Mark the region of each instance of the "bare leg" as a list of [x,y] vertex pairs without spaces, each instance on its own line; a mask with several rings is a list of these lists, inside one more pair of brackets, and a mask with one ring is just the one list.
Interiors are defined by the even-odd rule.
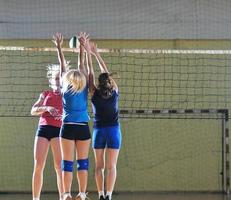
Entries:
[[[90,142],[92,140],[88,139],[90,140],[80,140],[76,141],[76,152],[77,160],[83,159],[87,159],[88,158]],[[77,171],[77,177],[79,185],[79,192],[85,193],[87,188],[88,172],[87,170],[79,170],[81,171]]]
[[49,141],[45,138],[36,136],[35,138],[34,147],[34,168],[32,180],[32,192],[33,198],[40,198],[41,191],[43,183],[43,172],[47,156],[49,147]]
[[51,147],[53,155],[54,163],[54,167],[56,172],[57,180],[57,184],[60,198],[61,200],[61,196],[63,192],[62,177],[61,162],[62,158],[61,153],[60,138],[56,137],[51,140]]
[[[62,138],[61,139],[61,143],[62,159],[68,161],[73,161],[74,157],[74,148],[75,142],[74,140],[70,140]],[[73,176],[73,172],[70,172],[62,171],[62,178],[63,188],[63,192],[68,193],[66,192],[70,193],[71,191],[71,187]]]
[[106,181],[107,185],[106,188],[107,192],[112,192],[114,188],[115,183],[117,174],[116,165],[117,165],[117,161],[119,153],[119,150],[117,149],[112,149],[108,148],[107,151],[107,162],[106,166],[107,170],[107,177]]
[[104,177],[105,161],[105,149],[94,149],[95,163],[95,178],[98,192],[100,192],[104,191]]

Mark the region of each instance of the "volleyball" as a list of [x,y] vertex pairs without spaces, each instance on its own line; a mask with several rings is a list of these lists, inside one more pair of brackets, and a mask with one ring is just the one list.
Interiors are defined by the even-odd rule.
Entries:
[[69,47],[72,48],[76,48],[77,46],[78,41],[77,36],[73,36],[70,40],[69,43]]

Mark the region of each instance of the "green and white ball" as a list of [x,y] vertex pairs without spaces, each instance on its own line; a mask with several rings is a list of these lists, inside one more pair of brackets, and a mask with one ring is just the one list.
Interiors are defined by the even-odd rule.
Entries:
[[69,42],[69,46],[70,48],[74,48],[78,47],[78,42],[79,44],[77,36],[73,36],[70,40]]

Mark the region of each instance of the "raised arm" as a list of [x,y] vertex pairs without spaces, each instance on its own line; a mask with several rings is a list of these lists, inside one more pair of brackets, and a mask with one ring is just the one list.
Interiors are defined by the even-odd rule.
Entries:
[[106,63],[105,63],[97,49],[97,45],[93,45],[91,50],[95,57],[99,65],[101,72],[102,73],[109,73],[108,69],[107,68]]
[[[88,38],[88,35],[84,32],[80,32],[78,35],[78,40],[80,43],[79,47],[78,62],[78,67],[79,71],[80,71],[85,74],[85,75],[87,78],[88,80],[88,71],[87,67],[84,63],[85,59],[85,55],[83,43],[85,43],[87,38]],[[79,41],[82,40],[82,42]]]
[[[97,49],[97,45],[95,44],[93,45],[91,45],[91,52],[95,57],[97,61],[101,71],[101,73],[108,73],[110,74],[105,63]],[[118,92],[118,87],[115,81],[111,76],[110,79],[113,85],[114,89]]]
[[80,37],[82,38],[79,38],[80,43],[84,48],[86,50],[87,60],[87,65],[89,69],[88,78],[89,76],[88,80],[89,86],[89,91],[91,96],[93,95],[96,88],[95,83],[95,78],[93,66],[92,61],[91,50],[92,46],[96,45],[93,42],[89,41],[89,38]]
[[65,59],[64,55],[61,48],[62,48],[63,41],[63,37],[61,33],[57,33],[53,36],[53,40],[52,40],[55,45],[57,49],[57,53],[60,66],[60,75],[62,78],[63,74],[67,71],[66,64],[67,66],[67,63]]

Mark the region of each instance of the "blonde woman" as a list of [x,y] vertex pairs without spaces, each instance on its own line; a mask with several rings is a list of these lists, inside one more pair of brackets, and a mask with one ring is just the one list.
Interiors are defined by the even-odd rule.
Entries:
[[[63,173],[62,176],[64,192],[63,195],[63,200],[72,200],[71,193],[71,187],[73,174],[74,152],[76,150],[77,170],[77,177],[79,188],[79,193],[76,198],[76,200],[85,200],[86,196],[86,192],[88,175],[88,168],[89,164],[88,157],[91,136],[88,124],[89,118],[87,109],[88,91],[88,73],[84,65],[84,50],[82,46],[80,46],[79,63],[78,69],[68,70],[66,66],[66,62],[63,54],[61,49],[63,41],[63,36],[58,32],[54,37],[54,44],[56,45],[60,64],[60,71],[62,86],[63,115],[62,120],[63,122],[60,133],[61,139],[62,161],[62,169]],[[85,33],[80,33],[79,37],[85,36]]]
[[[80,39],[80,43],[85,47],[87,53],[89,68],[89,89],[91,97],[94,119],[94,123],[92,139],[92,146],[94,150],[96,168],[95,166],[95,177],[99,196],[99,200],[112,200],[112,194],[116,180],[117,175],[117,171],[116,166],[122,139],[120,126],[119,119],[119,111],[118,104],[119,98],[118,87],[115,81],[114,81],[98,51],[96,45],[88,40],[88,38]],[[101,73],[98,78],[98,85],[95,84],[93,67],[92,65],[91,54],[93,54],[98,62],[100,67]],[[106,183],[106,188],[104,188],[105,179],[104,174],[105,165],[107,170]],[[105,160],[105,154],[108,157]],[[104,192],[106,189],[106,195]]]
[[61,119],[62,109],[62,99],[60,90],[59,71],[59,65],[49,65],[48,68],[47,76],[50,84],[51,90],[46,90],[41,93],[39,99],[35,103],[32,108],[31,113],[33,115],[40,115],[39,125],[37,130],[34,145],[34,168],[32,182],[32,190],[33,200],[39,200],[43,182],[43,172],[49,148],[50,145],[52,150],[54,161],[54,165],[57,176],[57,183],[59,192],[60,200],[61,200],[61,195],[63,191],[62,187],[61,156],[61,150],[60,146],[59,137],[60,128],[62,123]]

